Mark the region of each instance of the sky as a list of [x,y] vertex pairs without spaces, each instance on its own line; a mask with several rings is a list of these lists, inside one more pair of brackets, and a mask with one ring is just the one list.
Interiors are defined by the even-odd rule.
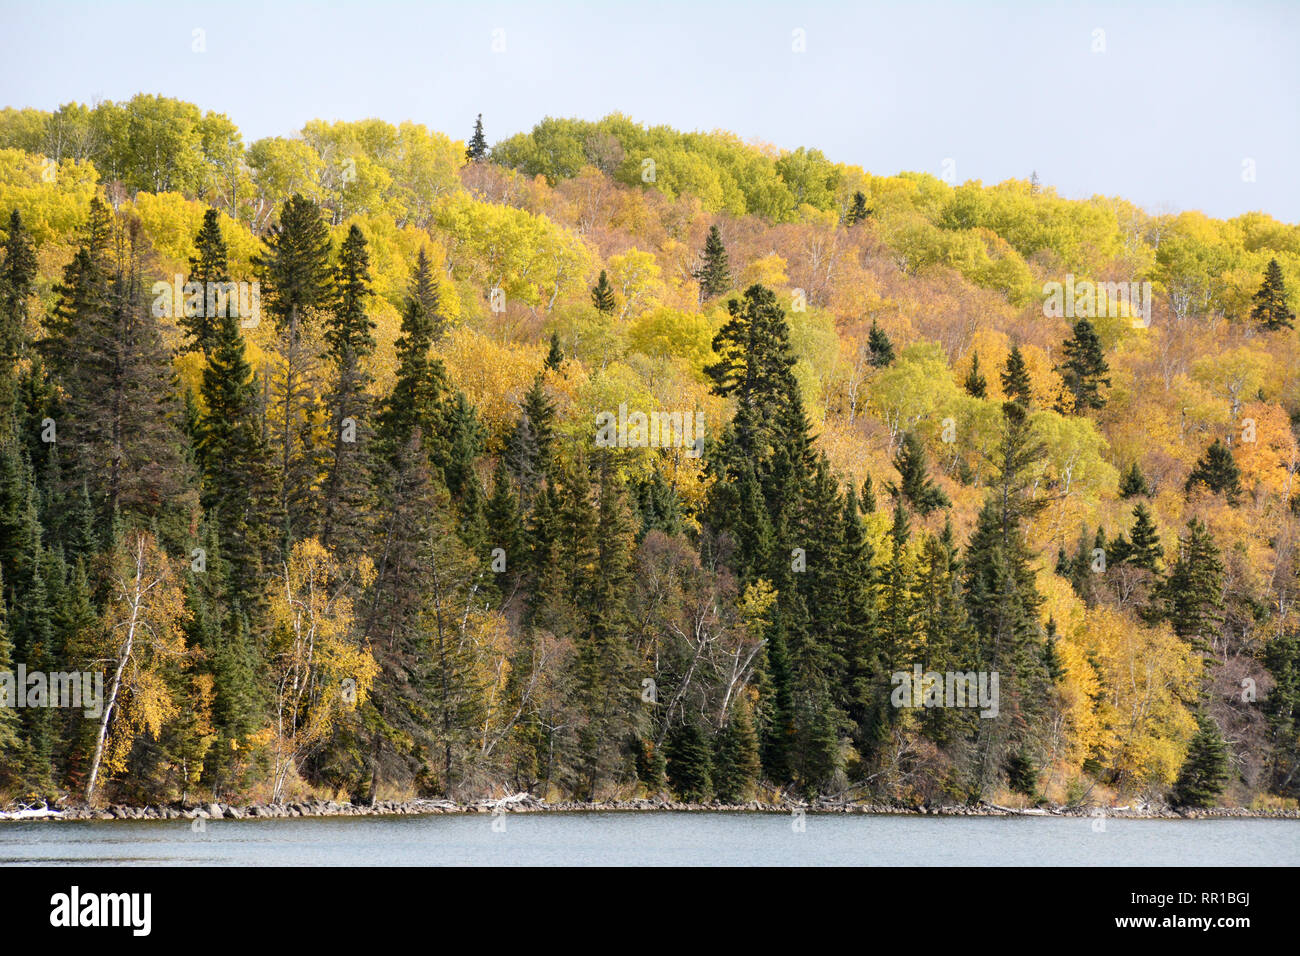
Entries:
[[466,140],[479,112],[491,143],[525,130],[547,115],[597,119],[617,110],[642,123],[692,130],[722,129],[784,149],[808,146],[879,175],[913,170],[989,184],[1032,174],[1067,197],[1122,196],[1155,213],[1197,209],[1221,218],[1259,209],[1287,222],[1300,222],[1300,0],[1273,2],[961,2],[743,2],[662,0],[498,3],[379,0],[306,3],[0,0],[0,105],[53,109],[68,101],[124,100],[139,92],[166,94],[226,114],[242,128],[246,144],[264,136],[292,134],[311,118],[411,120]]

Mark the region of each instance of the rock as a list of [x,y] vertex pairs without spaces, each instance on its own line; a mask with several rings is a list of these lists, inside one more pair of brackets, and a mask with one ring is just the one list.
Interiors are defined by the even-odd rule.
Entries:
[[216,820],[223,819],[224,815],[225,815],[220,805],[216,803],[210,803],[205,808],[208,818]]

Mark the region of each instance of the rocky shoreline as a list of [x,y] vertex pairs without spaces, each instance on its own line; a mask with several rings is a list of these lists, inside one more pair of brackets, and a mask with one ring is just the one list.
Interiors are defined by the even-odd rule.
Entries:
[[387,816],[435,814],[597,812],[726,812],[788,814],[800,811],[810,814],[856,814],[970,817],[989,816],[1018,816],[1139,819],[1218,819],[1229,818],[1300,819],[1300,809],[1252,810],[1241,808],[1183,809],[1151,804],[1117,807],[1053,807],[1013,808],[993,804],[937,806],[838,803],[829,801],[766,803],[756,801],[740,804],[694,803],[656,799],[638,799],[595,803],[573,802],[547,803],[531,795],[523,794],[501,799],[461,803],[439,800],[381,801],[368,805],[312,800],[275,804],[236,804],[212,803],[133,806],[115,804],[100,808],[74,807],[64,809],[25,807],[0,812],[0,820],[244,820],[354,816]]

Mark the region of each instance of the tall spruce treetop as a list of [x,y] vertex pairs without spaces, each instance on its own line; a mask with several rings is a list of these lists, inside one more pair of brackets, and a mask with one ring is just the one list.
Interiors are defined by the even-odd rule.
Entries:
[[1186,535],[1180,538],[1178,558],[1171,569],[1164,590],[1168,618],[1176,634],[1202,650],[1207,649],[1223,623],[1223,582],[1224,568],[1219,551],[1208,529],[1198,518],[1192,518],[1188,523]]
[[608,279],[606,271],[602,269],[599,275],[598,282],[591,290],[591,296],[594,307],[600,312],[607,315],[612,315],[617,309],[613,286]]
[[395,385],[380,415],[379,435],[391,459],[405,448],[416,428],[420,428],[426,450],[433,451],[430,446],[447,439],[445,401],[450,391],[443,363],[430,353],[439,327],[437,287],[426,252],[421,247],[413,272],[406,305],[403,311],[399,337],[396,342],[397,368]]
[[1278,262],[1274,257],[1268,264],[1261,287],[1253,296],[1254,304],[1251,311],[1251,319],[1261,325],[1265,330],[1272,331],[1294,327],[1295,313],[1288,305],[1282,271]]
[[253,261],[260,277],[263,298],[278,330],[297,338],[300,323],[306,310],[326,307],[332,303],[334,295],[330,257],[331,247],[328,229],[318,204],[296,193],[282,205],[279,222],[265,238],[266,250]]
[[1075,398],[1075,411],[1079,413],[1102,408],[1105,404],[1105,399],[1101,394],[1101,386],[1110,386],[1110,380],[1105,376],[1109,369],[1099,339],[1093,326],[1087,318],[1080,318],[1075,324],[1072,337],[1064,343],[1063,349],[1066,360],[1057,370],[1061,373],[1065,384]]
[[1004,394],[1012,401],[1017,403],[1026,408],[1030,406],[1032,399],[1032,395],[1027,366],[1020,351],[1018,346],[1013,346],[1008,355],[1005,367],[1000,376]]
[[477,115],[474,131],[466,150],[466,157],[468,162],[479,162],[487,158],[488,152],[488,145],[484,133],[481,114]]
[[904,436],[893,462],[900,475],[899,486],[890,485],[890,491],[910,504],[920,515],[927,515],[938,508],[948,506],[951,502],[944,492],[934,485],[927,472],[924,448],[918,435],[909,431]]
[[700,264],[694,274],[700,285],[700,301],[706,301],[721,295],[731,287],[732,280],[729,268],[727,253],[716,225],[712,225],[707,236]]
[[17,394],[17,363],[27,346],[28,301],[37,272],[37,263],[31,238],[23,225],[19,212],[15,208],[9,218],[6,240],[0,250],[0,439],[4,438],[9,427],[10,416]]
[[196,255],[189,258],[190,272],[187,281],[201,284],[204,296],[203,305],[194,316],[186,315],[184,309],[176,320],[187,336],[185,351],[199,350],[206,356],[210,355],[215,343],[218,318],[208,310],[208,283],[224,283],[229,281],[227,248],[220,229],[219,214],[216,209],[210,208],[205,211],[202,225],[195,239]]
[[1132,565],[1143,568],[1154,573],[1159,573],[1163,555],[1158,532],[1150,512],[1143,503],[1139,503],[1132,511],[1135,521],[1130,533],[1131,539],[1127,561]]
[[978,352],[973,352],[971,368],[963,384],[965,391],[974,398],[985,398],[987,394],[987,381],[980,371]]
[[853,196],[848,210],[845,215],[845,226],[852,226],[867,219],[871,213],[866,204],[866,195],[860,191],[856,191]]
[[893,362],[895,357],[893,345],[884,331],[879,329],[873,320],[868,340],[869,363],[875,368],[881,368],[889,366]]
[[1221,440],[1217,438],[1195,465],[1186,482],[1185,490],[1190,492],[1199,485],[1204,487],[1214,494],[1223,494],[1228,503],[1235,505],[1242,492],[1240,480],[1240,471],[1230,450]]
[[561,347],[558,332],[553,331],[550,338],[547,356],[545,360],[544,366],[547,370],[558,371],[565,361],[565,356]]
[[1152,493],[1150,487],[1143,474],[1136,459],[1124,473],[1119,484],[1119,493],[1122,498],[1130,498],[1140,496],[1148,496]]

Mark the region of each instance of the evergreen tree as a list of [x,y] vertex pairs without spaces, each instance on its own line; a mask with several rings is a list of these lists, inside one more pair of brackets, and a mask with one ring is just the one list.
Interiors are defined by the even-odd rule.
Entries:
[[934,485],[927,472],[924,448],[918,435],[914,432],[905,432],[893,464],[900,474],[899,486],[889,485],[890,492],[908,503],[921,515],[927,515],[938,508],[950,506],[951,502],[944,492]]
[[488,156],[488,145],[484,133],[481,114],[477,115],[474,131],[469,141],[466,151],[466,161],[472,163],[484,161]]
[[1105,399],[1101,393],[1101,386],[1109,387],[1111,381],[1105,376],[1109,370],[1100,341],[1092,324],[1087,318],[1080,318],[1074,326],[1072,337],[1063,344],[1065,362],[1057,368],[1066,386],[1075,397],[1074,412],[1080,413],[1105,407]]
[[850,206],[845,215],[845,225],[849,227],[866,220],[871,214],[871,210],[867,207],[865,194],[860,191],[855,191]]
[[1251,319],[1267,331],[1277,331],[1281,328],[1294,328],[1295,312],[1289,308],[1282,270],[1277,260],[1273,257],[1266,268],[1264,278],[1260,287],[1253,297],[1254,304],[1250,314]]
[[1186,535],[1180,537],[1178,556],[1165,583],[1163,593],[1167,616],[1176,634],[1197,648],[1207,650],[1211,642],[1218,634],[1223,622],[1223,582],[1224,568],[1218,549],[1205,525],[1193,517],[1188,523]]
[[12,422],[11,416],[18,396],[18,361],[25,353],[28,342],[29,302],[37,272],[37,263],[31,237],[24,226],[18,210],[14,209],[9,217],[7,236],[0,250],[0,441],[10,435]]
[[1240,471],[1230,450],[1220,439],[1216,439],[1198,461],[1190,473],[1184,489],[1189,493],[1200,484],[1214,494],[1222,494],[1230,505],[1235,505],[1243,491],[1240,481]]
[[190,270],[187,283],[197,283],[201,289],[202,303],[191,317],[189,308],[181,309],[176,321],[188,337],[184,351],[200,350],[206,358],[214,348],[220,312],[238,312],[238,302],[226,302],[224,309],[219,307],[218,294],[226,295],[228,290],[214,288],[212,284],[223,284],[229,282],[227,249],[220,229],[219,214],[216,209],[210,208],[205,211],[203,223],[195,239],[196,255],[189,258]]
[[712,772],[712,780],[717,799],[724,803],[737,804],[752,798],[761,769],[758,738],[752,722],[749,702],[742,696],[732,707],[730,717],[717,736]]
[[1144,504],[1140,503],[1132,511],[1135,520],[1130,533],[1130,546],[1127,560],[1130,564],[1156,574],[1160,574],[1160,565],[1163,559],[1163,550],[1160,544],[1159,534],[1149,511]]
[[1207,715],[1203,713],[1197,716],[1198,728],[1189,745],[1188,752],[1174,785],[1171,796],[1175,805],[1187,807],[1211,807],[1223,792],[1229,777],[1228,749],[1217,724]]
[[613,286],[608,279],[606,271],[602,269],[599,275],[598,282],[591,290],[591,297],[594,307],[600,312],[607,315],[613,315],[617,309]]
[[1268,772],[1274,792],[1293,797],[1300,793],[1300,673],[1300,631],[1284,631],[1268,642],[1264,650],[1263,661],[1275,685],[1260,705],[1267,718],[1271,741],[1270,753],[1268,759]]
[[1119,487],[1120,496],[1126,499],[1139,496],[1149,496],[1153,493],[1140,468],[1136,459],[1123,474]]
[[341,246],[335,278],[338,299],[325,321],[325,340],[333,377],[325,401],[332,432],[332,444],[323,491],[321,542],[334,550],[349,564],[366,542],[372,490],[371,471],[372,402],[369,392],[371,378],[365,367],[375,348],[374,323],[366,312],[371,290],[367,241],[359,228],[353,224]]
[[987,381],[980,371],[978,352],[973,352],[971,368],[963,384],[965,391],[973,397],[983,399],[987,394]]
[[1013,346],[1008,355],[1005,367],[1000,377],[1004,394],[1009,400],[1017,403],[1026,408],[1030,407],[1032,396],[1028,370],[1018,346]]
[[879,329],[874,320],[868,338],[869,363],[875,368],[881,368],[886,367],[893,363],[895,356],[893,346],[885,332]]
[[700,301],[705,302],[722,294],[731,288],[732,278],[730,272],[727,253],[716,225],[712,225],[707,236],[700,264],[693,275],[700,283]]
[[548,352],[544,365],[547,370],[554,371],[559,371],[565,360],[564,354],[561,348],[558,332],[553,331],[551,335]]
[[320,484],[324,464],[323,451],[315,443],[317,357],[306,327],[317,311],[328,308],[335,301],[328,229],[317,204],[296,193],[281,208],[279,222],[265,237],[265,251],[253,260],[260,279],[262,296],[278,334],[279,371],[276,376],[276,411],[272,418],[272,435],[279,452],[280,511],[284,522],[282,545],[287,555],[290,543],[313,531],[318,500],[314,490]]
[[703,731],[696,720],[688,719],[676,726],[668,735],[666,750],[666,771],[668,782],[678,799],[689,802],[703,802],[709,799],[713,792],[712,771],[712,760],[709,746]]

